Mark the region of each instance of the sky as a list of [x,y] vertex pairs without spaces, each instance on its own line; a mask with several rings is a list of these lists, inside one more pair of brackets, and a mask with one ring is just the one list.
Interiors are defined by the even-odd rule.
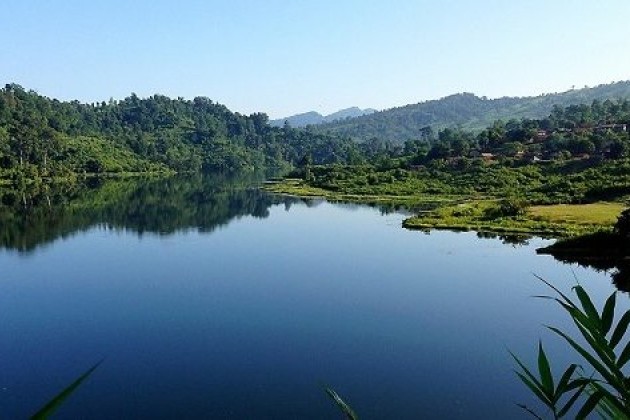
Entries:
[[133,92],[142,98],[157,93],[175,97],[206,96],[240,113],[266,112],[273,119],[313,110],[325,114],[352,106],[384,109],[438,98],[463,91],[489,97],[528,96],[630,79],[630,0],[392,0],[386,1],[364,0],[197,0],[193,1],[139,0],[3,0],[0,51],[0,78],[3,83],[15,82],[52,98],[90,102],[124,98]]

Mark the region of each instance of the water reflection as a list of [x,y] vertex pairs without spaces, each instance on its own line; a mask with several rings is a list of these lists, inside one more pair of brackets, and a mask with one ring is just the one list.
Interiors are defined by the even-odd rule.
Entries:
[[504,234],[500,234],[489,232],[477,232],[477,238],[493,239],[497,239],[501,240],[503,244],[515,246],[524,246],[529,245],[530,240],[533,239],[531,235]]
[[88,179],[84,183],[42,184],[31,186],[23,190],[8,189],[0,190],[0,247],[23,252],[28,252],[62,237],[100,225],[109,228],[130,230],[139,234],[150,233],[164,235],[191,228],[204,232],[210,232],[237,217],[246,216],[266,218],[272,205],[283,204],[288,209],[297,199],[266,194],[255,187],[262,179],[255,174],[235,176],[215,175],[147,179],[139,178],[120,180]]
[[575,264],[600,271],[610,272],[613,284],[621,291],[630,293],[630,248],[628,244],[628,240],[618,235],[606,233],[599,233],[558,243],[549,247],[538,249],[538,254],[550,254],[558,261],[569,264]]

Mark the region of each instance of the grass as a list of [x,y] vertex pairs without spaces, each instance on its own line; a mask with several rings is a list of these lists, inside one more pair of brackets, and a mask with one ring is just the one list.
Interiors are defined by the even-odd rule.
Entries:
[[[553,326],[545,326],[564,342],[574,351],[579,363],[571,363],[560,378],[554,378],[549,361],[540,342],[538,356],[538,374],[532,369],[527,368],[516,356],[512,354],[519,368],[515,372],[532,393],[546,408],[547,417],[557,419],[567,417],[584,419],[596,412],[600,418],[620,420],[629,418],[630,408],[630,389],[628,385],[627,364],[630,360],[630,346],[624,338],[630,323],[630,310],[616,316],[616,291],[609,296],[600,312],[593,303],[588,293],[579,284],[572,288],[578,299],[575,301],[545,280],[538,278],[556,293],[552,295],[536,296],[554,302],[565,309],[580,333],[571,335]],[[542,420],[543,417],[524,404],[517,404],[522,408],[535,417]],[[581,407],[577,413],[572,412],[573,408]]]
[[530,207],[528,213],[533,219],[540,220],[544,220],[556,223],[569,223],[581,225],[587,225],[591,224],[605,226],[613,226],[620,214],[625,208],[624,204],[612,202],[600,202],[589,204],[563,204],[539,206],[534,206]]
[[286,179],[281,181],[266,184],[263,188],[267,191],[302,197],[320,197],[332,201],[346,201],[373,204],[395,204],[405,206],[411,209],[424,209],[415,216],[405,219],[402,226],[409,229],[423,230],[436,229],[487,232],[500,234],[535,235],[551,238],[565,238],[611,230],[619,215],[625,207],[621,202],[600,202],[589,204],[564,204],[540,205],[529,207],[523,214],[516,216],[497,216],[491,211],[498,206],[499,199],[469,195],[441,194],[429,194],[425,193],[400,195],[396,194],[354,194],[311,186],[299,179]]
[[305,198],[324,198],[332,202],[339,201],[375,204],[388,204],[405,205],[412,208],[418,206],[423,207],[428,204],[450,204],[467,199],[460,195],[453,195],[441,194],[437,195],[423,194],[414,195],[404,194],[359,194],[339,192],[308,185],[302,180],[298,179],[283,179],[285,180],[274,182],[269,182],[264,185],[262,189],[269,192],[294,196]]
[[[404,228],[423,230],[432,229],[471,230],[486,232],[512,234],[532,234],[547,237],[572,237],[602,231],[610,231],[624,206],[610,203],[566,206],[562,205],[538,206],[528,209],[524,214],[516,216],[493,216],[491,211],[496,205],[496,200],[481,200],[451,206],[441,207],[434,211],[420,214],[403,221]],[[596,213],[593,208],[606,208]],[[562,214],[571,214],[563,218]]]

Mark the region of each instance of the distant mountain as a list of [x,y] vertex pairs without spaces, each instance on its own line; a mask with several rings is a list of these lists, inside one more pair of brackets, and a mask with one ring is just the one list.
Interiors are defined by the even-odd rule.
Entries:
[[527,118],[541,118],[549,114],[555,104],[563,107],[574,104],[591,104],[593,100],[603,101],[630,98],[630,80],[559,93],[545,94],[534,97],[507,97],[492,99],[477,96],[471,93],[460,93],[443,98],[386,110],[348,119],[341,119],[334,122],[328,122],[315,126],[313,130],[352,138],[361,142],[374,137],[400,142],[418,138],[420,129],[431,125],[435,130],[447,127],[460,127],[464,129],[476,131],[491,125],[497,119],[505,120]]
[[323,123],[325,117],[317,112],[312,111],[309,112],[298,114],[288,117],[274,120],[270,120],[269,123],[271,126],[280,127],[284,125],[285,121],[289,123],[290,126],[296,128],[300,127],[304,127],[308,125],[312,125],[319,124]]
[[282,127],[287,120],[291,127],[297,128],[309,125],[314,125],[333,122],[351,118],[357,117],[374,113],[377,110],[371,109],[361,109],[357,107],[350,107],[352,108],[343,109],[334,113],[325,116],[317,112],[313,111],[294,115],[289,117],[269,121],[271,126]]
[[350,108],[346,108],[331,114],[324,117],[324,123],[331,123],[337,121],[344,120],[348,118],[360,117],[361,116],[373,114],[377,110],[369,108],[365,109],[361,109],[357,107],[352,107]]

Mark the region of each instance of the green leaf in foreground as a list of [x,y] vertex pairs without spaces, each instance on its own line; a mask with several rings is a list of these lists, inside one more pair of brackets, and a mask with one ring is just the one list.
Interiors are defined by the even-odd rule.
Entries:
[[33,420],[47,419],[81,384],[85,380],[94,372],[103,361],[103,359],[86,371],[67,387],[62,392],[57,395],[35,414],[30,418]]
[[349,405],[331,388],[327,387],[325,390],[327,394],[335,403],[339,408],[345,415],[347,419],[352,420],[358,420],[358,417]]

